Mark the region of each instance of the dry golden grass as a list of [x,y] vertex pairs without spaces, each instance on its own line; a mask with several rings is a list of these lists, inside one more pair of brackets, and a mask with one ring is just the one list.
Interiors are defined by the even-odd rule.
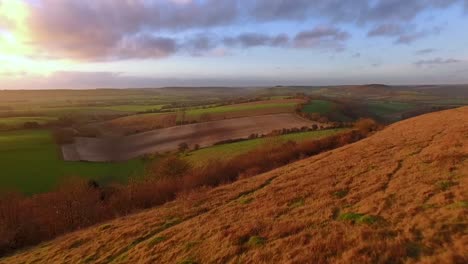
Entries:
[[466,263],[468,259],[467,213],[468,139],[468,107],[418,117],[395,124],[367,139],[281,168],[271,172],[212,189],[203,189],[180,195],[177,200],[160,207],[67,235],[50,242],[1,260],[1,263],[180,263],[287,263]]

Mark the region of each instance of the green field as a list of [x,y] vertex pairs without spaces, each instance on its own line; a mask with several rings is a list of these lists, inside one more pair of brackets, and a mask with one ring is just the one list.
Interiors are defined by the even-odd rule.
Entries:
[[324,100],[312,100],[311,102],[304,106],[303,111],[303,112],[310,113],[314,113],[325,114],[331,112],[334,104],[332,102]]
[[291,141],[299,142],[309,140],[322,138],[342,132],[343,132],[347,129],[329,129],[331,130],[312,131],[288,134],[276,137],[271,137],[261,138],[232,143],[213,146],[188,153],[185,158],[194,165],[199,165],[205,163],[210,160],[217,159],[228,159],[250,151],[264,144],[278,144],[282,142]]
[[105,183],[114,181],[121,182],[125,182],[128,177],[132,175],[141,175],[144,170],[144,163],[139,160],[134,160],[123,163],[97,163],[75,162],[64,162],[59,156],[59,152],[56,146],[53,142],[49,131],[41,130],[19,131],[0,133],[0,166],[1,170],[0,181],[0,185],[3,189],[10,190],[17,190],[26,194],[32,194],[50,191],[61,181],[68,177],[72,176],[83,177],[87,179],[94,179],[101,183]]
[[[86,179],[93,179],[103,184],[111,182],[126,182],[130,176],[140,176],[144,174],[144,162],[140,160],[133,160],[121,163],[66,162],[60,158],[58,149],[53,142],[49,131],[43,130],[22,130],[0,133],[0,166],[2,170],[0,178],[0,186],[5,190],[16,190],[26,194],[33,194],[46,192],[55,188],[57,184],[69,177],[82,177]],[[228,159],[252,150],[264,144],[277,144],[290,140],[297,142],[312,139],[317,139],[344,131],[343,129],[304,132],[284,135],[276,137],[270,137],[214,146],[198,150],[187,154],[184,158],[190,162],[199,165],[216,158]]]
[[101,107],[97,109],[103,109],[115,111],[132,112],[141,112],[153,110],[159,110],[164,105],[118,105],[114,106],[111,106]]
[[370,112],[379,116],[383,116],[392,114],[404,111],[409,110],[415,107],[413,104],[409,103],[390,101],[379,101],[375,102],[372,102],[368,104],[369,110]]
[[57,118],[53,117],[44,116],[41,116],[37,117],[12,117],[0,118],[0,130],[3,129],[7,129],[22,128],[25,122],[36,122],[39,124],[45,124],[49,122],[57,120]]
[[42,108],[35,110],[41,113],[52,115],[61,115],[69,113],[86,113],[93,114],[91,113],[111,112],[115,112],[134,113],[147,111],[152,110],[159,110],[164,105],[140,105],[137,104],[133,105],[116,105],[110,106],[76,107],[73,106],[69,107],[60,107]]
[[297,104],[296,102],[285,102],[283,103],[269,103],[247,104],[230,105],[224,106],[214,107],[208,108],[194,109],[186,111],[186,116],[192,118],[196,118],[204,114],[216,114],[233,113],[243,111],[252,111],[266,109],[281,109],[285,111],[292,111]]

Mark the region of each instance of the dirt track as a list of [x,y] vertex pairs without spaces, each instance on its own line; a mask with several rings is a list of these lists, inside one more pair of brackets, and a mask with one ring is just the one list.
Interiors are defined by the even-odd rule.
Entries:
[[132,159],[142,155],[157,152],[161,153],[176,150],[179,144],[184,142],[188,144],[192,147],[197,143],[202,147],[209,146],[220,141],[247,137],[253,133],[264,134],[268,133],[276,129],[291,128],[300,128],[304,126],[311,126],[313,122],[301,118],[293,114],[286,113],[233,119],[194,124],[161,129],[124,137],[107,138],[103,139],[97,138],[77,138],[74,144],[62,146],[62,150],[64,159],[70,161],[74,161],[78,160],[99,162],[108,161],[116,161]]

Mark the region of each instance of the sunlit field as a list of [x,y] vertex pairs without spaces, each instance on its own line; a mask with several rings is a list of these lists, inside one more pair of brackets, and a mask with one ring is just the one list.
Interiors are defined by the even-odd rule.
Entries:
[[19,130],[21,131],[0,132],[0,167],[3,169],[0,177],[0,186],[3,191],[18,191],[27,194],[31,194],[45,192],[53,190],[58,184],[70,177],[82,177],[86,179],[92,179],[102,183],[114,181],[121,182],[126,182],[130,176],[137,176],[143,174],[144,164],[141,160],[137,160],[120,163],[97,163],[75,162],[67,162],[62,160],[60,150],[53,141],[50,132],[46,130]]

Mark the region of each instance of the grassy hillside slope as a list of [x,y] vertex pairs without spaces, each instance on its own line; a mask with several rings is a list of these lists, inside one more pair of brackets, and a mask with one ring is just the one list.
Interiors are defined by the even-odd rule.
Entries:
[[68,235],[5,259],[0,259],[0,263],[294,263],[410,263],[415,262],[466,263],[468,237],[466,232],[467,222],[468,136],[468,107],[425,115],[397,123],[360,142],[330,151],[256,177],[241,180],[232,184],[182,195],[175,201],[160,207]]

